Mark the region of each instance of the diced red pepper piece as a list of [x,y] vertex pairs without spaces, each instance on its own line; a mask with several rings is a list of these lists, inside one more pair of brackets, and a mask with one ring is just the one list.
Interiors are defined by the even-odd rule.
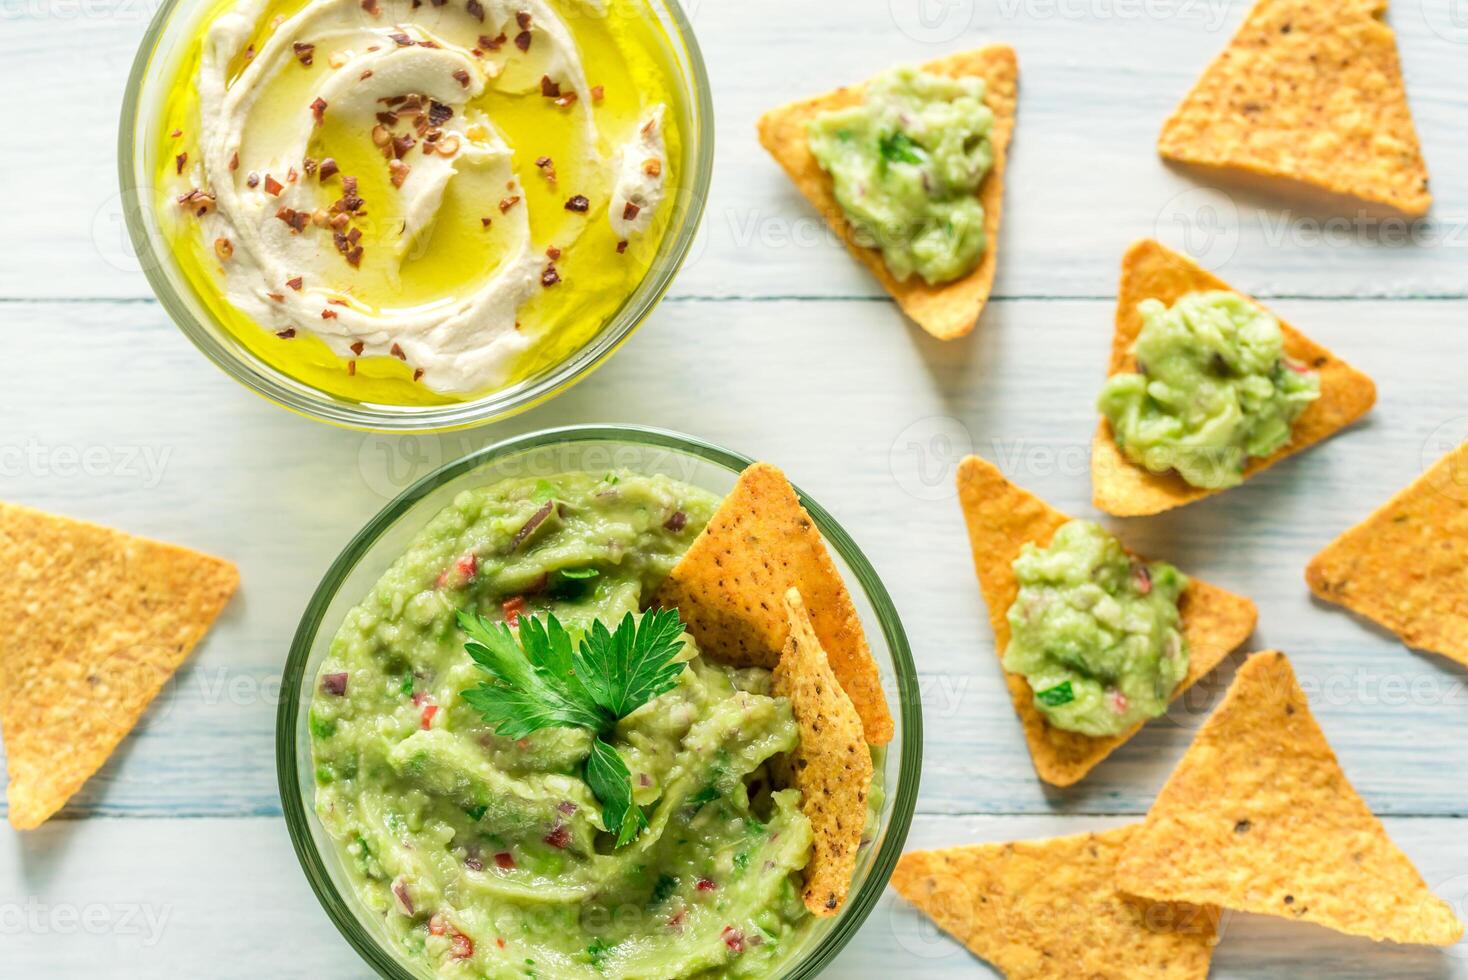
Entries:
[[559,849],[563,849],[569,846],[571,839],[570,832],[564,824],[557,823],[552,829],[544,838],[545,843],[551,846]]
[[441,936],[445,934],[447,930],[446,922],[441,913],[435,913],[430,919],[428,926],[430,934],[437,936]]
[[698,891],[712,891],[716,890],[717,886],[711,879],[704,877],[700,877],[695,884]]
[[423,730],[427,730],[431,728],[432,722],[439,709],[438,705],[430,703],[423,707],[421,715],[421,725]]
[[451,938],[451,942],[454,959],[467,959],[473,956],[475,946],[472,939],[466,935],[455,931]]
[[742,953],[745,948],[745,938],[743,933],[731,926],[726,926],[722,932],[721,937],[730,950],[737,954]]
[[507,624],[511,626],[517,626],[520,616],[526,611],[526,602],[523,596],[516,596],[502,602],[502,610]]
[[1123,714],[1128,710],[1129,702],[1125,694],[1118,689],[1112,689],[1108,692],[1111,708],[1118,714]]
[[499,852],[494,855],[496,866],[502,869],[514,869],[516,865],[513,855],[507,852]]

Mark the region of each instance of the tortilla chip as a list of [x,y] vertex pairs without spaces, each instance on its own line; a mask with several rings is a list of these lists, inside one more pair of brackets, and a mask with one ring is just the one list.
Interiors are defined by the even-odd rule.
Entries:
[[[1341,430],[1371,409],[1377,395],[1372,380],[1280,320],[1285,354],[1310,366],[1320,377],[1320,397],[1309,405],[1295,421],[1291,441],[1268,457],[1251,459],[1245,467],[1245,479]],[[1116,326],[1108,375],[1137,370],[1131,349],[1143,325],[1137,303],[1152,297],[1170,306],[1183,295],[1194,291],[1233,290],[1230,286],[1181,255],[1150,239],[1136,242],[1124,256],[1116,316]],[[1143,516],[1156,514],[1215,494],[1222,490],[1193,487],[1174,472],[1156,474],[1127,460],[1115,440],[1108,420],[1102,418],[1093,441],[1092,470],[1094,506],[1116,516]]]
[[[1006,614],[1020,590],[1012,565],[1026,542],[1046,547],[1057,529],[1072,519],[1007,480],[993,464],[976,456],[968,456],[958,466],[958,487],[977,572],[995,636],[995,648],[1001,662],[1011,634]],[[1252,601],[1192,577],[1179,602],[1182,630],[1190,649],[1189,672],[1173,694],[1173,700],[1216,667],[1252,633],[1258,614]],[[1092,737],[1051,726],[1033,703],[1033,692],[1023,675],[1004,673],[1014,706],[1021,720],[1036,771],[1043,780],[1058,786],[1073,785],[1141,728],[1141,724],[1118,736]]]
[[805,869],[805,906],[816,916],[834,916],[844,904],[851,884],[866,821],[868,791],[875,771],[859,714],[836,679],[797,589],[789,589],[784,596],[790,634],[772,677],[774,694],[789,699],[800,733],[800,743],[790,755],[787,782],[802,792],[802,810],[812,825],[814,840],[811,858]]
[[1208,975],[1217,923],[1216,910],[1141,901],[1117,892],[1114,879],[1115,866],[1138,828],[1134,825],[1108,831],[1043,840],[967,846],[903,854],[890,881],[896,891],[977,955],[990,963],[1008,978],[1075,978],[1124,977],[1145,980],[1203,980]]
[[1386,13],[1387,0],[1258,0],[1227,48],[1217,57],[1163,127],[1157,148],[1164,158],[1215,168],[1229,168],[1295,181],[1391,207],[1412,216],[1425,215],[1431,204],[1426,167],[1408,106],[1394,33],[1380,19]]
[[862,101],[865,82],[765,113],[758,123],[759,140],[854,255],[871,272],[910,318],[938,339],[954,339],[970,333],[987,301],[995,274],[1007,147],[1014,129],[1018,67],[1013,48],[995,45],[938,59],[921,67],[928,72],[951,77],[977,76],[986,82],[986,103],[995,115],[990,137],[994,150],[994,164],[978,191],[985,213],[986,248],[979,264],[963,278],[933,287],[916,274],[901,283],[890,274],[880,251],[858,244],[835,196],[833,182],[809,149],[806,124],[823,112],[853,106]]
[[705,528],[653,597],[653,604],[678,608],[688,629],[709,657],[736,666],[775,667],[789,635],[789,619],[779,597],[792,587],[800,590],[835,674],[862,719],[868,743],[886,745],[893,738],[893,723],[881,685],[880,676],[850,595],[816,527],[782,472],[768,463],[755,463],[746,469]]
[[1452,945],[1464,932],[1448,904],[1433,896],[1408,858],[1390,840],[1384,828],[1351,786],[1312,714],[1285,655],[1270,650],[1251,657],[1240,670],[1225,699],[1203,728],[1155,801],[1140,830],[1118,864],[1118,887],[1153,900],[1199,903],[1311,922],[1348,934],[1403,943]]
[[1340,536],[1311,560],[1305,576],[1313,592],[1320,598],[1343,606],[1386,627],[1412,647],[1440,654],[1468,667],[1468,445],[1453,450],[1364,521]]
[[57,811],[107,759],[210,626],[239,583],[236,569],[228,562],[86,523],[0,502],[0,620],[6,624],[6,639],[0,646],[0,715],[8,772],[9,820],[16,829],[34,829]]

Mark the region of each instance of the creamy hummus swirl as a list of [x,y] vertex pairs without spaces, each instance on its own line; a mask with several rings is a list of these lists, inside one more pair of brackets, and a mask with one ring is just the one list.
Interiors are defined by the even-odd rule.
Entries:
[[[227,299],[264,327],[286,337],[302,331],[318,335],[340,358],[394,356],[413,367],[415,380],[438,392],[465,392],[503,385],[531,339],[518,322],[522,305],[556,280],[554,265],[534,242],[522,179],[545,178],[515,151],[476,100],[488,89],[537,99],[557,90],[556,111],[574,114],[587,158],[579,163],[604,201],[621,192],[616,167],[601,155],[591,92],[574,39],[552,6],[540,0],[316,0],[271,28],[257,50],[250,47],[266,11],[264,0],[248,0],[213,21],[204,40],[199,76],[200,157],[194,177],[213,197],[213,207],[199,217],[204,235],[221,255]],[[432,302],[389,303],[405,265],[433,234],[455,181],[464,181],[503,244],[493,269]],[[391,172],[392,200],[361,200],[353,173],[310,157],[313,138],[326,125],[372,144],[368,158]],[[658,106],[651,136],[641,127],[614,156],[662,161],[657,177],[642,174],[637,219],[618,227],[625,205],[608,218],[627,236],[647,227],[642,213],[656,206],[666,165],[657,131]],[[372,290],[361,290],[365,249],[371,249]],[[298,109],[278,105],[282,91],[305,92]]]

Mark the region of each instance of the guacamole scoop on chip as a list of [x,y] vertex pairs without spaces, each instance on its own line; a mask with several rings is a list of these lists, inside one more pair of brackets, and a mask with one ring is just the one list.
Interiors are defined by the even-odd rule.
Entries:
[[995,118],[984,102],[985,84],[979,77],[944,77],[906,66],[888,70],[868,84],[862,104],[821,114],[809,123],[808,136],[812,154],[833,179],[835,197],[863,244],[879,248],[889,272],[900,282],[919,274],[931,286],[959,279],[976,267],[985,249],[984,210],[976,193],[995,161],[989,134]]
[[770,669],[728,666],[705,656],[675,610],[642,608],[712,517],[718,498],[670,478],[620,473],[509,480],[461,493],[423,529],[342,624],[320,669],[310,714],[317,812],[362,903],[377,914],[397,951],[444,977],[761,977],[773,975],[801,945],[815,919],[801,895],[816,836],[798,788],[781,788],[776,763],[802,743],[792,700],[777,695]]
[[1279,320],[1241,295],[1227,290],[1186,293],[1169,308],[1157,300],[1144,300],[1138,307],[1144,323],[1133,347],[1139,370],[1110,376],[1098,399],[1098,408],[1108,420],[1120,449],[1131,462],[1157,473],[1174,471],[1191,486],[1218,489],[1241,484],[1248,459],[1268,456],[1289,442],[1294,421],[1319,394],[1319,375],[1285,356]]
[[1035,707],[1056,727],[1095,737],[1115,735],[1164,712],[1174,689],[1187,676],[1190,652],[1181,630],[1178,603],[1189,579],[1170,564],[1132,559],[1113,536],[1092,521],[1072,520],[1058,528],[1048,548],[1027,543],[1013,565],[1020,589],[1007,614],[1012,634],[1002,662],[1006,670],[1025,676],[1033,692]]

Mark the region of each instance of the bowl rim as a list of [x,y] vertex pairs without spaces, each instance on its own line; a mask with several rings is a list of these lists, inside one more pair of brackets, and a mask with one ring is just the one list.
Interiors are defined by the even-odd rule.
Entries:
[[[593,424],[555,427],[501,440],[441,466],[395,497],[356,534],[331,564],[303,612],[284,667],[276,723],[276,765],[283,813],[294,851],[315,896],[333,924],[359,956],[386,980],[414,980],[362,926],[350,905],[357,896],[343,897],[334,885],[315,846],[308,823],[315,815],[299,790],[296,742],[303,676],[316,637],[329,606],[347,577],[385,531],[422,499],[446,483],[502,456],[549,446],[593,442],[624,442],[685,453],[738,473],[755,461],[751,458],[679,432],[638,425]],[[872,912],[900,858],[914,816],[921,775],[923,734],[919,684],[910,646],[892,598],[862,550],[827,510],[795,486],[796,493],[825,540],[837,551],[870,601],[891,656],[897,686],[901,736],[896,785],[888,788],[894,804],[883,842],[864,881],[837,918],[830,933],[800,959],[787,966],[786,980],[816,977],[852,939]]]
[[297,414],[349,429],[390,432],[429,432],[450,431],[503,420],[535,407],[583,380],[615,353],[652,314],[672,285],[689,254],[702,224],[712,183],[716,133],[711,84],[702,52],[682,0],[639,0],[666,26],[675,50],[691,127],[690,139],[695,143],[692,172],[667,203],[673,210],[673,221],[653,262],[622,305],[593,336],[559,363],[511,386],[473,400],[433,406],[403,406],[358,402],[325,393],[291,377],[215,335],[223,326],[201,323],[167,269],[172,257],[169,247],[149,231],[155,202],[150,179],[136,170],[143,85],[159,43],[176,13],[207,0],[164,0],[153,16],[137,48],[126,84],[120,112],[117,142],[119,190],[124,222],[137,260],[153,294],[174,325],[216,366],[250,391]]

